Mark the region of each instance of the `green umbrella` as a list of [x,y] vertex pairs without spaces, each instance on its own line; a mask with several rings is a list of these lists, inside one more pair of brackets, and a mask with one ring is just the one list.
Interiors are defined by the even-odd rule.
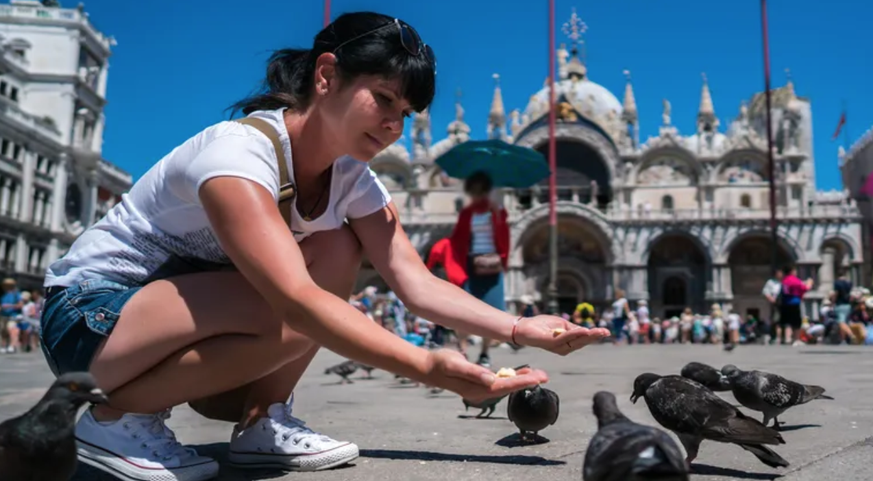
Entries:
[[457,145],[441,156],[435,161],[447,175],[454,178],[465,179],[478,172],[482,172],[488,175],[495,187],[527,188],[547,177],[550,173],[549,167],[543,155],[532,149],[513,145],[501,140],[493,139],[482,141],[470,141]]

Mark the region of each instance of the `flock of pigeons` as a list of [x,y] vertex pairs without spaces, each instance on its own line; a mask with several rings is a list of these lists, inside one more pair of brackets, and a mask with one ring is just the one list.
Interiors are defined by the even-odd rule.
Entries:
[[[656,479],[664,481],[688,481],[692,463],[697,456],[700,444],[705,440],[734,444],[746,450],[770,467],[787,467],[790,463],[768,446],[785,444],[777,418],[790,408],[817,399],[833,399],[819,386],[801,384],[775,374],[755,370],[743,371],[730,363],[719,370],[700,362],[692,362],[684,366],[679,375],[640,374],[635,380],[631,400],[634,404],[643,397],[655,421],[676,434],[686,452],[684,459],[679,448],[670,436],[660,429],[635,423],[621,413],[613,393],[602,391],[593,396],[593,410],[598,422],[598,431],[589,443],[583,466],[583,481],[637,481]],[[536,442],[541,440],[538,432],[555,423],[559,413],[559,398],[556,393],[541,386],[510,393],[507,408],[507,418],[519,429],[522,442]],[[346,361],[326,369],[325,374],[339,374],[345,382],[353,382],[348,377],[360,368],[367,370],[369,378],[372,369],[354,361]],[[462,398],[465,408],[477,408],[482,411],[475,417],[489,417],[503,396],[476,403]],[[738,403],[748,409],[762,413],[762,422],[750,417],[714,392],[731,391]]]
[[[778,419],[789,408],[818,399],[832,399],[821,386],[805,385],[762,371],[743,371],[730,364],[719,370],[705,364],[693,362],[686,365],[679,375],[640,374],[634,381],[631,402],[643,398],[656,422],[677,435],[686,452],[684,460],[679,448],[670,436],[660,429],[636,423],[624,416],[617,406],[615,395],[602,390],[593,396],[593,411],[598,421],[598,431],[589,443],[583,466],[583,481],[638,481],[656,479],[664,481],[686,481],[701,443],[705,440],[734,444],[753,454],[762,462],[772,467],[786,467],[790,464],[768,446],[784,444]],[[83,405],[104,403],[108,400],[89,373],[66,373],[57,379],[38,403],[25,413],[0,423],[0,481],[67,481],[73,476],[77,463],[75,428],[78,411]],[[538,441],[540,431],[555,423],[559,414],[559,396],[542,385],[510,393],[506,412],[525,442]],[[372,369],[349,360],[326,370],[326,374],[336,373],[349,383],[348,376],[361,367],[371,376]],[[714,392],[730,390],[740,405],[763,414],[762,422],[752,419]],[[482,409],[477,417],[490,416],[503,396],[478,403],[463,400],[465,406]]]

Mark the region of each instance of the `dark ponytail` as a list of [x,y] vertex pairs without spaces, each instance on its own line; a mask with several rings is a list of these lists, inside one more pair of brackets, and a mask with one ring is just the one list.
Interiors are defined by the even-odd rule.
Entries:
[[371,12],[357,12],[342,15],[315,36],[312,49],[284,49],[274,52],[268,60],[266,75],[259,92],[230,106],[231,118],[239,110],[245,115],[258,110],[271,110],[285,107],[295,110],[302,110],[307,108],[311,99],[316,60],[322,53],[331,52],[337,56],[337,72],[344,81],[353,79],[360,75],[379,75],[400,80],[402,95],[419,113],[429,106],[435,93],[435,67],[423,54],[416,56],[410,54],[402,45],[398,28],[379,28],[395,20],[391,17]]
[[235,112],[240,111],[245,115],[258,110],[271,110],[286,107],[294,109],[304,109],[308,104],[309,96],[314,70],[315,60],[312,55],[312,50],[294,49],[282,49],[273,53],[268,60],[267,72],[262,87],[262,93],[257,94],[236,103],[231,107],[231,117]]

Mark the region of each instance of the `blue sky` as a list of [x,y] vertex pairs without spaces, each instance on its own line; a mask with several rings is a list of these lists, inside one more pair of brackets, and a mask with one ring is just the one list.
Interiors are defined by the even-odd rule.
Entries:
[[[89,0],[85,7],[96,27],[118,40],[110,63],[104,156],[139,177],[167,152],[206,126],[226,118],[225,108],[254,89],[264,74],[264,62],[273,48],[310,45],[322,22],[322,0],[241,2],[225,0],[199,1],[147,1]],[[590,79],[603,85],[621,99],[625,80],[622,70],[631,70],[641,121],[641,140],[657,133],[663,97],[671,101],[673,123],[685,134],[693,130],[700,95],[701,71],[707,74],[722,129],[737,115],[740,101],[763,89],[763,67],[758,0],[719,1],[673,0],[654,2],[641,0],[577,1],[557,0],[558,44],[567,40],[559,30],[574,6],[587,25],[587,62]],[[438,2],[386,0],[332,0],[333,16],[346,11],[373,10],[399,17],[413,25],[435,50],[439,61],[438,91],[432,110],[434,140],[442,138],[454,114],[455,92],[461,88],[466,117],[475,137],[484,138],[493,85],[492,73],[499,73],[507,109],[524,108],[530,96],[541,87],[548,72],[547,1],[443,0]],[[873,96],[870,91],[873,74],[873,54],[868,34],[873,1],[770,0],[768,9],[773,87],[785,84],[785,68],[790,68],[798,94],[812,100],[817,182],[819,189],[840,188],[836,150],[844,140],[830,141],[845,101],[848,107],[848,127],[852,142],[873,124]],[[64,7],[74,7],[76,2],[61,0]]]

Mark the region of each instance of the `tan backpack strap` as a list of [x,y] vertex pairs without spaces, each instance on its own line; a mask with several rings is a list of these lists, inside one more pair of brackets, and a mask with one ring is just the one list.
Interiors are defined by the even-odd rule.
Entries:
[[272,142],[277,157],[280,185],[278,199],[279,207],[283,218],[290,228],[291,222],[291,208],[289,202],[296,196],[296,188],[290,179],[284,151],[277,132],[267,121],[259,118],[249,117],[239,119],[235,119],[236,122],[254,127],[266,136]]

